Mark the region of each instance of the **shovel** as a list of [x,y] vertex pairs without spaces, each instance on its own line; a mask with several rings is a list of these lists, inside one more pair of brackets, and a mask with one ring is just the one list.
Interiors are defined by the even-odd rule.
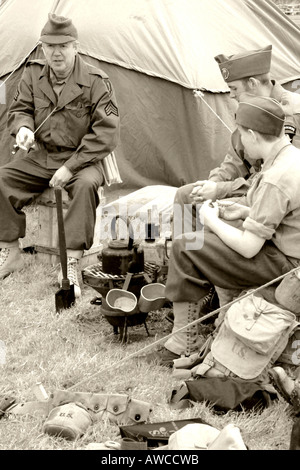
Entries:
[[70,282],[67,276],[67,253],[65,235],[63,215],[62,192],[61,187],[54,187],[57,211],[58,234],[59,244],[60,257],[62,272],[62,284],[61,289],[56,292],[55,296],[56,312],[60,312],[61,310],[71,308],[75,304],[75,300],[74,285],[70,285]]

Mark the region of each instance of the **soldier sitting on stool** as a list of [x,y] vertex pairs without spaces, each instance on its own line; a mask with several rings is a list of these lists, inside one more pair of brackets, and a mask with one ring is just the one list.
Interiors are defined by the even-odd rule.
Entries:
[[13,102],[8,113],[8,124],[11,134],[16,137],[16,145],[28,153],[0,168],[0,279],[23,267],[23,261],[19,248],[19,238],[25,237],[26,221],[22,208],[31,202],[48,187],[62,186],[69,193],[70,203],[65,219],[66,240],[68,256],[68,277],[73,284],[76,298],[81,294],[76,270],[78,258],[92,246],[96,216],[96,208],[99,203],[98,188],[105,183],[101,167],[101,160],[113,151],[119,141],[119,115],[114,92],[110,80],[104,72],[84,62],[77,54],[77,31],[70,19],[49,13],[49,19],[42,30],[40,39],[46,59],[28,61]]

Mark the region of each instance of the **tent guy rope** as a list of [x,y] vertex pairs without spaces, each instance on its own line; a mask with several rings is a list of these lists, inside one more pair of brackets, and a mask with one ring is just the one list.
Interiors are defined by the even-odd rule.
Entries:
[[201,99],[203,102],[211,111],[221,122],[230,133],[231,135],[233,131],[229,128],[229,127],[222,119],[213,109],[207,102],[204,98],[204,94],[199,90],[193,90],[194,96]]
[[[34,136],[37,132],[51,116],[54,112],[58,109],[56,105],[54,108],[42,122],[36,129],[33,134]],[[19,146],[16,144],[14,145],[14,149],[12,153],[14,156],[19,149]]]

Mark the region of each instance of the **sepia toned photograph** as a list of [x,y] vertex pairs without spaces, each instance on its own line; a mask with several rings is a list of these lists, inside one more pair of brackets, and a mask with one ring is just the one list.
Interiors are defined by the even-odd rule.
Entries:
[[0,451],[99,451],[88,455],[101,465],[138,468],[142,465],[201,465],[201,450],[286,451],[300,448],[300,0],[0,0]]

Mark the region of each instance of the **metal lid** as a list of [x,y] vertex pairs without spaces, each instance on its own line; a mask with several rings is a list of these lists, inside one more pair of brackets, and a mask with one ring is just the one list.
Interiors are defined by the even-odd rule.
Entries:
[[108,243],[108,247],[110,248],[117,249],[124,249],[128,250],[128,241],[124,240],[112,240]]

